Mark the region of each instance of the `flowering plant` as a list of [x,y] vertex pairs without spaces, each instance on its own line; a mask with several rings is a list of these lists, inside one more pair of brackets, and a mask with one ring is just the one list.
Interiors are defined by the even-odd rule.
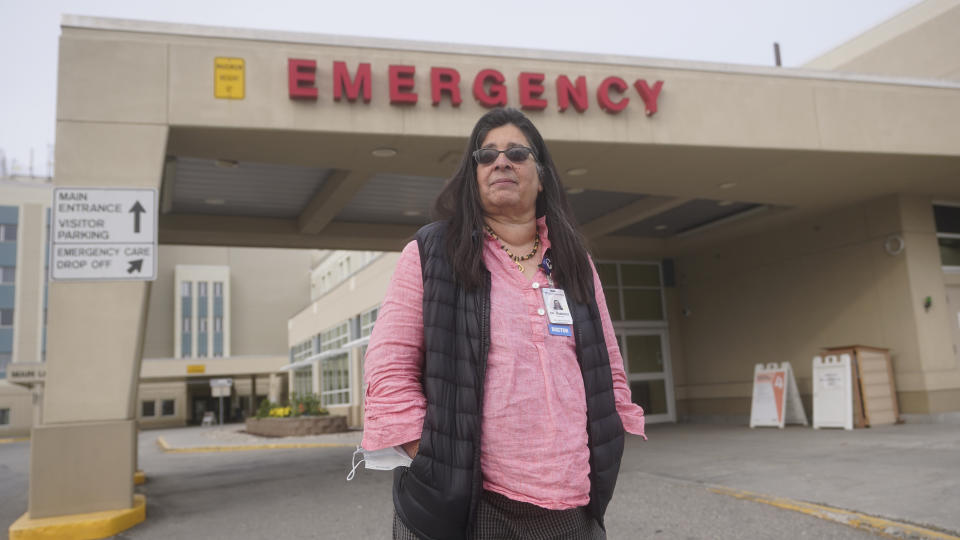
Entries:
[[319,397],[315,394],[298,394],[294,393],[291,397],[289,405],[285,406],[265,400],[260,403],[256,416],[258,418],[280,418],[306,416],[319,416],[328,415],[329,411],[321,407]]
[[291,414],[291,407],[274,407],[269,410],[269,417],[289,417]]

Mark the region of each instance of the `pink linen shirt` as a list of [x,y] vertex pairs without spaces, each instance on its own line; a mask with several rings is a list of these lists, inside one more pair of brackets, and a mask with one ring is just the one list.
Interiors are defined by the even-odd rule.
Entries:
[[[529,282],[492,237],[485,235],[484,262],[491,275],[490,345],[488,353],[483,404],[481,458],[483,488],[523,502],[557,510],[585,506],[589,501],[589,457],[585,389],[576,355],[574,338],[550,335],[541,288],[550,286],[542,268]],[[424,354],[421,265],[417,243],[412,240],[403,250],[380,310],[365,358],[365,416],[362,447],[371,451],[420,439],[426,406],[420,379]],[[644,436],[643,409],[632,402],[619,349],[598,276],[594,268],[594,284],[611,366],[616,406],[626,432]],[[550,247],[544,219],[539,219],[538,224],[543,251]]]

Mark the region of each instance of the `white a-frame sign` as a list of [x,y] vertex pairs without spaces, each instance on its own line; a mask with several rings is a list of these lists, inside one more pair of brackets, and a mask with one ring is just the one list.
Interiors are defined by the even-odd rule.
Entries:
[[750,427],[765,426],[775,426],[783,429],[786,423],[808,425],[807,417],[803,408],[793,371],[789,362],[780,363],[756,364],[754,372],[752,404],[751,410]]

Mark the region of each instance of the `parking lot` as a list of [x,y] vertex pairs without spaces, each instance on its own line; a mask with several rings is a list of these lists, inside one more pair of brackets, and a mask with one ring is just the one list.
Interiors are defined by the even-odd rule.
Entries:
[[[802,503],[813,503],[897,521],[907,527],[898,534],[908,537],[910,523],[934,528],[939,532],[929,538],[952,538],[960,528],[960,487],[955,471],[960,469],[960,429],[954,425],[905,425],[848,432],[792,427],[785,430],[680,424],[649,426],[649,442],[629,437],[614,498],[607,515],[609,538],[690,538],[733,539],[801,538],[849,539],[874,537],[875,533],[804,513]],[[297,444],[303,447],[238,451],[255,441],[229,426],[222,428],[190,428],[141,432],[140,437],[140,465],[149,480],[137,490],[147,496],[147,520],[116,537],[140,539],[196,538],[389,538],[392,513],[389,473],[360,470],[352,483],[345,480],[357,434],[308,438],[263,440],[260,444]],[[0,444],[0,522],[7,526],[25,511],[29,442]],[[776,504],[758,502],[743,494],[781,497]]]

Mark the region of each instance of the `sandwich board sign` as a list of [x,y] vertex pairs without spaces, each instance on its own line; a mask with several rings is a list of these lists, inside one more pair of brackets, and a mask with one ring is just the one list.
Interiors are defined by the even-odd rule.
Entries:
[[152,188],[55,188],[53,194],[51,226],[50,278],[55,281],[81,281],[98,280],[102,281],[155,280],[157,272],[157,245],[158,241],[157,190]]
[[839,355],[815,356],[813,360],[813,426],[815,430],[824,427],[853,430],[853,386],[851,364],[852,360],[848,353]]
[[783,428],[786,423],[808,425],[806,415],[802,405],[790,362],[779,363],[755,364],[750,424],[751,428],[759,426],[772,426]]

